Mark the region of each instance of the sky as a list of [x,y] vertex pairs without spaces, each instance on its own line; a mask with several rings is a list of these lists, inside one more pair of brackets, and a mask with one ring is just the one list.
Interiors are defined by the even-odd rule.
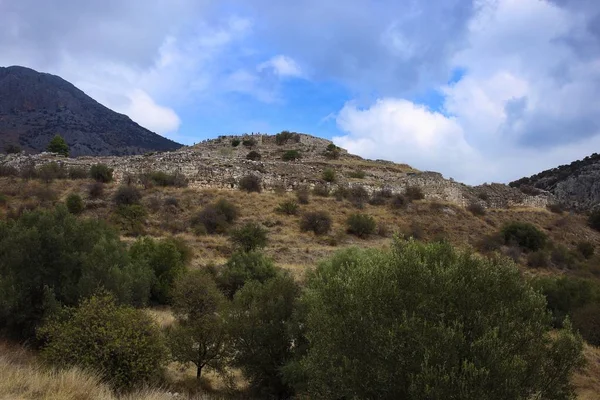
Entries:
[[222,135],[257,132],[273,134],[287,129],[332,139],[338,145],[366,158],[398,161],[466,183],[506,182],[585,157],[600,150],[600,0],[296,0],[292,2],[265,0],[0,0],[0,66],[20,65],[63,77],[109,108],[125,114],[144,127],[186,145]]

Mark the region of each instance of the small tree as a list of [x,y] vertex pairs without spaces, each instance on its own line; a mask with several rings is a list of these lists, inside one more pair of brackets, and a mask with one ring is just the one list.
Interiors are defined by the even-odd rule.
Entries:
[[56,153],[65,157],[69,157],[69,147],[64,138],[57,134],[49,143],[47,147],[47,151],[52,153]]
[[123,185],[118,188],[116,193],[114,197],[115,204],[119,206],[124,205],[138,205],[142,197],[140,192],[136,187],[125,185]]
[[176,318],[176,324],[167,331],[168,343],[174,360],[183,364],[194,364],[196,368],[196,377],[200,380],[203,369],[207,367],[218,371],[222,370],[227,354],[226,342],[227,338],[224,320],[225,297],[217,288],[210,275],[202,271],[192,271],[180,277],[175,283],[173,293],[172,308]]
[[77,215],[81,213],[84,209],[85,208],[84,203],[81,197],[77,194],[70,194],[67,198],[65,203],[70,213],[73,214]]
[[405,191],[405,195],[410,201],[421,200],[425,198],[424,194],[422,190],[419,186],[408,186]]
[[259,248],[264,248],[268,241],[267,237],[268,231],[259,224],[255,222],[250,222],[239,228],[232,231],[230,238],[233,244],[246,252],[253,251]]
[[511,222],[503,227],[501,232],[506,244],[516,244],[520,247],[532,251],[536,251],[544,247],[546,242],[546,235],[535,226],[533,224],[524,222]]
[[322,175],[322,179],[327,182],[331,183],[335,181],[336,179],[336,174],[334,169],[330,168],[327,168],[323,171]]
[[90,169],[90,177],[98,182],[105,183],[110,183],[113,179],[113,169],[104,164],[94,164]]
[[251,151],[247,154],[246,159],[254,161],[260,161],[262,157],[260,153],[256,151],[252,150],[254,151]]
[[331,229],[331,218],[327,212],[323,211],[318,211],[316,212],[308,212],[303,215],[300,223],[300,227],[302,231],[311,231],[318,235],[327,234]]
[[238,211],[236,206],[227,200],[223,199],[220,199],[214,204],[207,206],[194,217],[191,222],[194,227],[203,226],[205,233],[213,234],[214,233],[225,233],[231,224],[234,223],[238,216]]
[[375,230],[377,226],[376,222],[372,216],[365,214],[353,214],[348,218],[347,223],[347,232],[351,234],[355,235],[361,238],[365,238],[372,234]]
[[285,161],[293,161],[297,160],[301,158],[301,154],[300,154],[299,150],[289,150],[285,152],[284,152],[282,156],[282,160]]
[[263,254],[259,252],[235,252],[227,262],[217,278],[218,286],[229,298],[233,298],[236,292],[244,286],[247,282],[254,281],[264,282],[276,276],[277,271],[272,261]]
[[262,185],[261,178],[258,176],[250,174],[245,176],[240,179],[239,184],[239,188],[247,192],[255,192],[260,193],[262,190]]
[[46,344],[42,350],[42,357],[57,366],[77,366],[96,371],[100,373],[118,389],[129,388],[149,381],[156,377],[165,359],[166,352],[158,327],[144,311],[124,306],[118,306],[113,297],[103,291],[87,300],[83,300],[77,308],[64,310],[64,312],[53,318],[37,331],[39,336]]

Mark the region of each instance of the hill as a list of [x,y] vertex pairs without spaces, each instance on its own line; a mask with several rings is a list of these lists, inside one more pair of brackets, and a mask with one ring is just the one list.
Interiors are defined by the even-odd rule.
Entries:
[[509,185],[526,191],[531,192],[531,188],[543,190],[553,194],[558,202],[568,208],[585,211],[595,208],[600,204],[600,155],[595,153],[590,156],[586,157],[582,160],[575,161],[567,165],[563,165],[541,172],[530,177],[525,177],[510,183]]
[[0,67],[0,148],[5,149],[10,145],[17,145],[27,152],[34,153],[44,151],[48,143],[54,135],[59,134],[64,137],[71,149],[71,156],[92,155],[117,155],[140,154],[150,151],[164,151],[178,149],[181,145],[154,133],[140,126],[124,115],[115,112],[102,105],[71,84],[60,77],[19,66]]

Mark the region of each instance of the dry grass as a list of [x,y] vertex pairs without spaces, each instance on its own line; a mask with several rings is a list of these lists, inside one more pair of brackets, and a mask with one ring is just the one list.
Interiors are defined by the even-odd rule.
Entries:
[[584,346],[584,355],[587,363],[584,369],[573,377],[573,382],[576,388],[577,396],[578,400],[595,400],[600,398],[600,348],[587,345]]

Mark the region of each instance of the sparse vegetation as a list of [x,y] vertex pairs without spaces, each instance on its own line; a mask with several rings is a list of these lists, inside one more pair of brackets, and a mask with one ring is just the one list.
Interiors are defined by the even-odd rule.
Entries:
[[312,191],[315,196],[324,197],[328,197],[330,193],[330,190],[327,184],[320,183],[316,183]]
[[467,210],[476,216],[483,216],[486,214],[486,210],[484,206],[479,203],[473,202],[467,207]]
[[70,167],[68,170],[68,175],[69,179],[86,179],[90,177],[90,170],[84,167]]
[[137,205],[140,203],[142,196],[141,192],[136,188],[134,186],[122,185],[117,190],[114,196],[114,201],[117,206],[125,205],[126,206],[133,205]]
[[322,179],[326,182],[332,183],[335,182],[336,178],[336,174],[334,169],[332,168],[326,168],[325,170],[324,168],[322,175]]
[[262,157],[260,153],[258,151],[252,150],[254,151],[251,151],[247,154],[246,159],[254,161],[260,161]]
[[560,215],[561,214],[564,212],[564,208],[561,204],[557,203],[547,204],[547,208],[550,212],[555,213]]
[[307,186],[300,186],[296,191],[296,195],[299,203],[305,205],[309,203],[310,192]]
[[232,223],[234,223],[239,214],[236,206],[230,202],[224,199],[220,199],[215,204],[206,206],[205,208],[192,219],[192,226],[202,225],[206,233],[212,234],[217,233],[225,233]]
[[240,145],[241,141],[240,139],[236,138],[235,138],[231,140],[231,143],[232,147],[238,147]]
[[593,229],[600,232],[600,209],[597,209],[590,214],[588,221],[589,226]]
[[350,171],[349,176],[350,178],[359,179],[364,179],[366,175],[366,172],[363,170],[356,170],[351,172]]
[[423,200],[425,198],[424,194],[422,190],[419,186],[408,186],[406,189],[404,194],[407,199],[411,201]]
[[250,193],[251,192],[255,192],[260,193],[262,190],[262,182],[261,178],[256,175],[247,175],[241,178],[238,185],[240,189]]
[[289,150],[285,152],[284,152],[282,156],[282,160],[285,161],[293,161],[297,160],[301,158],[301,154],[300,154],[299,150]]
[[104,164],[94,164],[90,169],[90,177],[98,182],[107,183],[112,182],[113,178],[113,169]]
[[311,231],[317,235],[322,235],[328,233],[331,229],[332,224],[330,215],[326,212],[322,211],[318,211],[316,212],[311,212],[305,213],[302,217],[300,225],[302,231]]
[[149,182],[153,185],[164,187],[188,187],[188,179],[181,173],[174,173],[170,174],[162,171],[154,171],[142,175],[141,180],[144,182]]
[[254,138],[250,137],[246,137],[242,142],[242,145],[249,148],[254,147],[257,143],[257,142]]
[[345,198],[351,202],[351,204],[358,208],[363,208],[365,204],[369,199],[369,194],[367,190],[363,186],[359,185],[354,185],[348,189],[345,193]]
[[88,189],[88,193],[90,198],[95,199],[101,198],[104,194],[104,183],[100,182],[95,182],[90,185]]
[[292,200],[288,200],[279,204],[276,209],[277,212],[282,214],[289,215],[297,215],[299,208],[299,206],[297,202]]
[[277,145],[283,145],[289,142],[299,143],[300,141],[300,135],[294,132],[284,131],[282,131],[282,132],[275,135],[275,141]]
[[593,244],[587,241],[582,241],[577,244],[577,251],[586,259],[591,259],[595,252],[595,248]]
[[41,166],[37,168],[36,176],[41,180],[46,183],[50,183],[56,179],[65,179],[67,176],[67,172],[65,168],[61,165],[55,162],[51,162]]

